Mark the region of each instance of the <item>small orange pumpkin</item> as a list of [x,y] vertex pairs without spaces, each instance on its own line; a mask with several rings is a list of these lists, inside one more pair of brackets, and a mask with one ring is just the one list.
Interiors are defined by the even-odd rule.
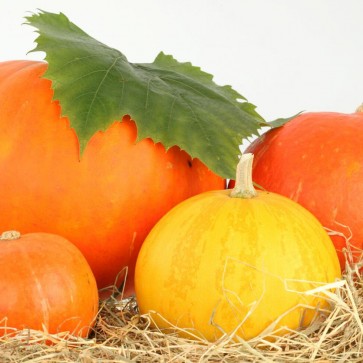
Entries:
[[87,337],[94,323],[98,310],[98,292],[95,278],[86,260],[79,250],[69,241],[60,236],[46,233],[32,233],[21,235],[17,232],[12,231],[3,233],[0,238],[0,336],[11,333],[17,330],[26,328],[44,331],[52,334],[63,332],[68,332],[77,336]]

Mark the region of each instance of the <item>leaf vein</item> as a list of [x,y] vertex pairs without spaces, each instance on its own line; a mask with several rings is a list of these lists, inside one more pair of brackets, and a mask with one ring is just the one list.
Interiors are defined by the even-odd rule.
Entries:
[[116,64],[121,57],[121,56],[117,57],[116,57],[112,64],[110,66],[106,71],[104,76],[100,82],[90,103],[89,109],[88,109],[85,121],[85,122],[86,127],[90,118],[91,112],[96,99],[101,89],[103,84],[107,78],[107,77],[111,71],[116,65]]

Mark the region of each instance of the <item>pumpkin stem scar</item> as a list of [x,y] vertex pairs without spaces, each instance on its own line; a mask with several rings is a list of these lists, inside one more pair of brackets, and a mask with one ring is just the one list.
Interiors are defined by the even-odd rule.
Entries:
[[257,193],[253,185],[252,178],[252,169],[253,159],[254,155],[251,153],[241,154],[241,157],[237,166],[235,187],[231,190],[230,196],[240,198],[249,199],[257,196]]
[[13,231],[6,231],[1,234],[0,239],[1,240],[14,240],[19,239],[21,235],[20,232],[12,230]]

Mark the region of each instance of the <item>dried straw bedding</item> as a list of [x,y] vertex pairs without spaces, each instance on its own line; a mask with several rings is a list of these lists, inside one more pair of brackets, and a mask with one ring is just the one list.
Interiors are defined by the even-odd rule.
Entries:
[[181,338],[174,332],[165,333],[150,326],[151,317],[147,315],[139,315],[136,298],[121,299],[115,294],[107,300],[101,302],[95,326],[89,339],[78,338],[68,334],[51,335],[44,332],[28,330],[21,331],[15,336],[0,338],[0,363],[63,362],[99,363],[114,362],[283,362],[363,362],[363,253],[358,263],[351,263],[352,250],[348,248],[346,253],[347,267],[342,279],[333,284],[335,291],[331,292],[332,286],[322,287],[321,290],[332,305],[332,311],[319,311],[312,325],[305,329],[291,332],[283,336],[276,336],[274,343],[266,339],[266,335],[274,335],[273,325],[263,334],[249,341],[244,341],[235,336],[226,335],[215,342],[208,342],[199,338]]

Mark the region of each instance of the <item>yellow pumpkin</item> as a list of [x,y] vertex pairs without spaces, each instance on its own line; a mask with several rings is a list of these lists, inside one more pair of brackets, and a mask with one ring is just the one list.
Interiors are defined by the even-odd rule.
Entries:
[[341,277],[339,262],[335,249],[327,233],[315,217],[300,205],[280,195],[263,191],[256,192],[252,185],[251,175],[253,154],[246,154],[241,157],[237,172],[235,189],[206,192],[186,200],[169,211],[154,227],[144,243],[138,256],[135,275],[135,291],[141,313],[150,313],[155,324],[160,328],[180,327],[185,331],[180,335],[185,335],[190,328],[192,334],[214,341],[224,334],[234,334],[240,338],[251,339],[273,325],[282,334],[287,330],[283,327],[294,329],[309,325],[319,309],[329,309],[329,304],[323,292],[311,293],[315,288],[328,285]]

